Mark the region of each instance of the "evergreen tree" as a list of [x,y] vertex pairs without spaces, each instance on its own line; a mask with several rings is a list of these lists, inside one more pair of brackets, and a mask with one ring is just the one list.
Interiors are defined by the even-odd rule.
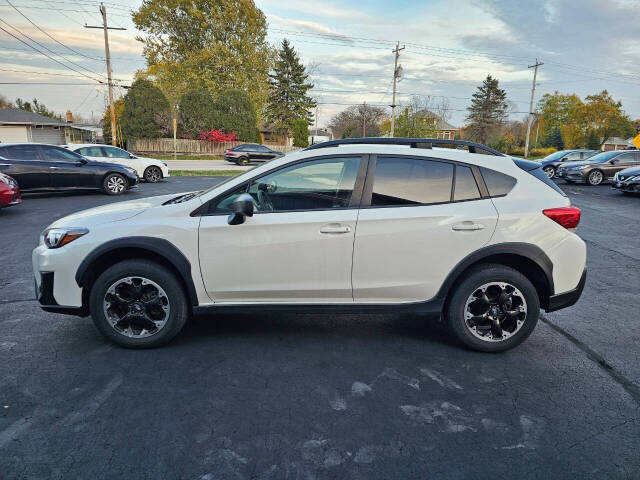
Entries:
[[507,110],[508,106],[506,98],[506,92],[498,87],[498,80],[488,75],[481,86],[478,87],[478,91],[473,94],[471,106],[467,109],[469,113],[466,118],[469,123],[466,129],[467,134],[470,139],[486,144],[499,128],[503,125],[507,115]]
[[215,107],[214,106],[214,100],[207,90],[203,89],[197,89],[185,93],[181,98],[179,103],[180,119],[180,128],[182,136],[189,138],[195,138],[203,131],[208,131],[214,128],[213,119]]
[[157,138],[169,132],[170,126],[167,121],[169,117],[169,103],[161,91],[148,80],[140,79],[134,81],[124,99],[124,107],[121,120],[121,129],[125,139],[148,138]]
[[239,140],[249,142],[261,142],[260,133],[257,126],[257,116],[253,105],[249,97],[245,92],[238,90],[230,89],[222,92],[214,98],[211,120],[212,128],[220,129],[227,133],[235,132]]
[[293,146],[300,147],[304,148],[309,146],[308,140],[309,136],[308,122],[304,119],[297,119],[295,122],[293,134]]
[[316,107],[316,102],[306,94],[313,86],[308,80],[308,74],[298,55],[288,41],[284,39],[278,52],[273,72],[269,74],[270,80],[269,97],[266,110],[268,120],[280,131],[293,132],[297,119],[304,119],[310,124],[312,120],[312,109]]
[[560,128],[556,126],[550,130],[548,135],[545,137],[544,144],[547,147],[553,147],[559,150],[564,150],[565,145],[562,134]]
[[595,131],[590,131],[587,137],[587,141],[586,148],[592,150],[600,150],[601,145],[600,138]]

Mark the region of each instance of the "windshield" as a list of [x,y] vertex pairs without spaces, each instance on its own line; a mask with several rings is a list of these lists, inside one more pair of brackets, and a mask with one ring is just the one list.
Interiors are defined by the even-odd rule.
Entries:
[[553,153],[543,158],[542,161],[550,161],[557,160],[563,157],[568,152],[564,151],[559,151],[554,153]]
[[620,153],[619,151],[612,151],[610,152],[604,152],[600,153],[588,158],[588,162],[599,163],[601,163],[609,160],[614,157]]
[[[196,193],[192,198],[195,198],[203,195],[213,190],[214,189],[219,187],[235,179],[238,175],[234,175],[220,182],[213,185],[207,189]],[[260,165],[256,165],[256,166],[250,168],[244,171],[238,171],[238,174],[243,174],[248,172]],[[268,162],[264,162],[261,164],[263,164]]]

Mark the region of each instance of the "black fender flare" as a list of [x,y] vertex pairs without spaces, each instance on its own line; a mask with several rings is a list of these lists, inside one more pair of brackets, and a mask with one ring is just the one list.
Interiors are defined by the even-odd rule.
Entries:
[[527,243],[515,242],[507,242],[487,246],[473,252],[460,261],[452,270],[448,275],[436,295],[436,298],[444,300],[448,295],[455,282],[466,269],[475,264],[482,262],[483,259],[498,255],[517,255],[531,261],[542,270],[546,278],[549,288],[549,295],[554,295],[553,268],[553,264],[544,251],[535,245]]
[[134,236],[111,240],[97,247],[88,254],[81,263],[76,271],[75,280],[79,287],[83,287],[87,286],[92,264],[97,260],[110,252],[126,248],[133,248],[145,250],[171,265],[178,273],[182,281],[184,282],[191,305],[198,306],[198,300],[194,283],[191,274],[191,264],[182,252],[173,244],[167,240],[153,237]]

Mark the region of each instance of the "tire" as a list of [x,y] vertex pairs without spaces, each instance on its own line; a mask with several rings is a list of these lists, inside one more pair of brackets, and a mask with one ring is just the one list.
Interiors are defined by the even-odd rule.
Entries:
[[604,175],[602,171],[596,169],[596,170],[591,171],[588,175],[587,179],[587,183],[592,186],[596,186],[601,184],[604,180]]
[[120,346],[127,348],[154,348],[168,343],[182,330],[188,317],[188,306],[186,296],[181,284],[172,272],[152,261],[141,259],[122,261],[110,267],[97,278],[92,287],[90,294],[90,310],[93,321],[98,330],[108,339]]
[[163,176],[162,172],[160,168],[152,165],[146,168],[144,172],[143,176],[146,182],[151,183],[156,183],[162,180]]
[[240,157],[236,160],[236,164],[239,165],[245,166],[249,164],[249,157],[245,156],[241,157]]
[[[446,306],[445,317],[449,327],[456,338],[469,348],[481,352],[502,352],[513,348],[521,343],[531,334],[537,323],[540,312],[539,298],[536,289],[524,275],[512,268],[495,264],[484,264],[473,268],[464,276],[464,280],[456,286]],[[505,293],[511,291],[510,302],[496,305],[490,303],[485,312],[489,315],[497,313],[499,327],[494,331],[490,320],[481,316],[486,306],[481,297],[475,300],[474,294],[484,293],[484,297],[493,301],[499,298],[498,293]],[[504,305],[510,305],[511,312],[517,312],[509,318],[504,314]],[[518,309],[524,306],[524,312]],[[502,339],[496,339],[502,333]],[[482,286],[487,289],[483,293]],[[475,328],[470,325],[476,323]]]
[[550,166],[544,167],[543,171],[545,172],[550,179],[554,178],[556,173],[556,168],[551,165]]
[[123,175],[116,173],[110,173],[106,175],[103,181],[103,190],[106,194],[111,195],[120,195],[126,191],[128,187],[128,183],[126,179]]

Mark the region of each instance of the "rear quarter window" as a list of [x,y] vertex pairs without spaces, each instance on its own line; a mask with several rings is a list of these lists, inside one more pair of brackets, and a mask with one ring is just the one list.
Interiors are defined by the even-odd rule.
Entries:
[[503,196],[509,193],[516,183],[516,179],[508,175],[486,168],[481,168],[481,173],[488,190],[491,197]]

